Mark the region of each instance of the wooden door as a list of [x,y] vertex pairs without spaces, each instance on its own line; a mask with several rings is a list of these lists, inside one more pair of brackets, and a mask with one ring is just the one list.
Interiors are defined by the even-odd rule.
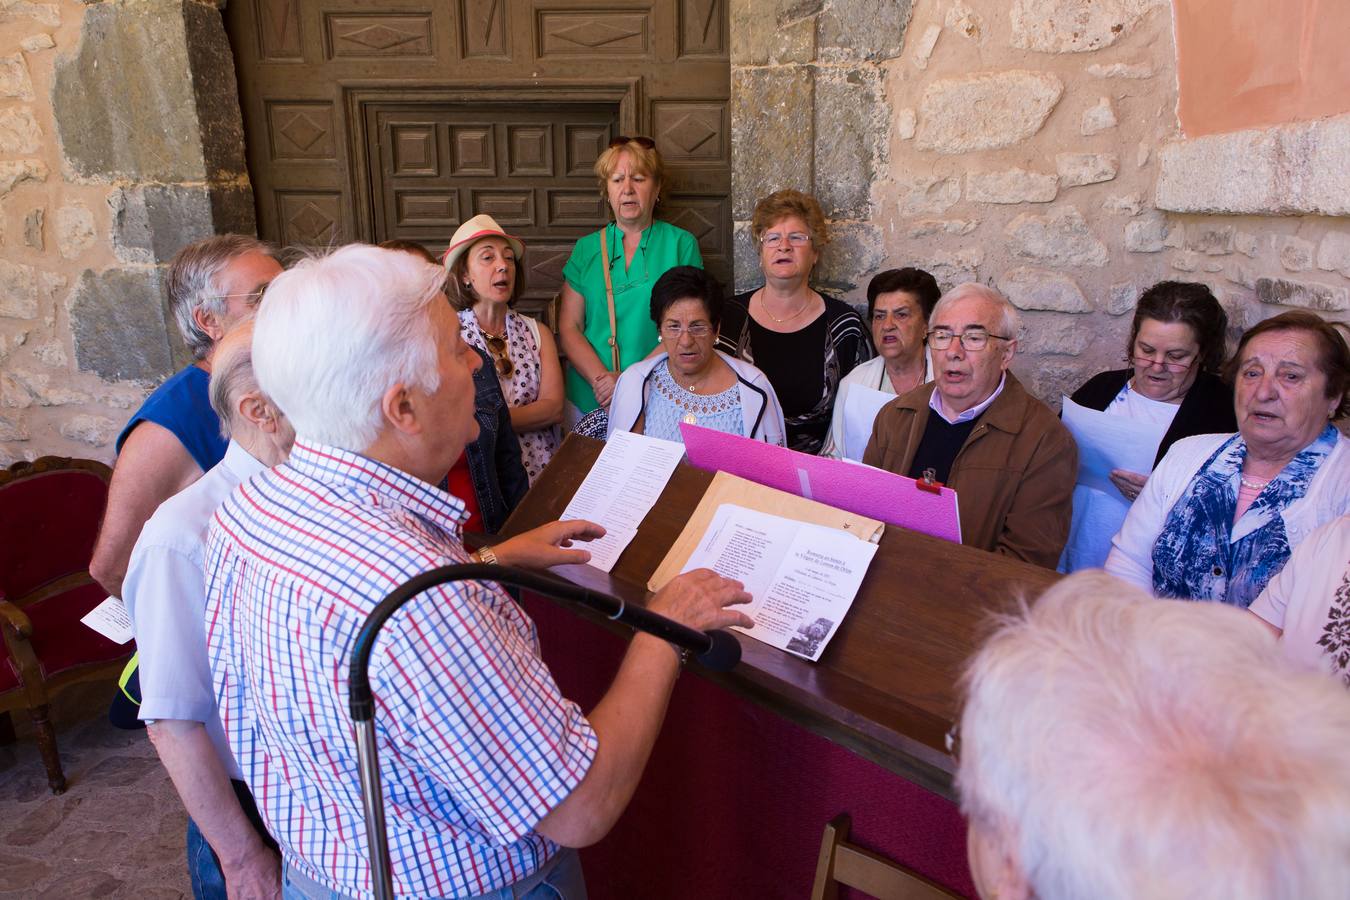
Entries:
[[461,221],[485,211],[526,242],[526,309],[537,313],[561,285],[561,269],[577,238],[600,227],[607,213],[591,168],[596,155],[618,134],[653,135],[671,171],[657,215],[695,234],[709,270],[730,285],[731,267],[729,74],[726,0],[231,0],[225,13],[239,77],[248,160],[262,236],[284,246],[329,246],[352,240],[415,239],[439,254]]

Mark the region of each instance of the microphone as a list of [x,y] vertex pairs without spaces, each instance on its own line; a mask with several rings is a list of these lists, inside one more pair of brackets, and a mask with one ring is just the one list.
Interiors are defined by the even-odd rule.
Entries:
[[349,709],[355,726],[362,797],[365,814],[375,900],[391,900],[394,896],[375,740],[373,695],[369,683],[368,669],[374,641],[387,620],[411,598],[437,585],[465,580],[498,582],[586,606],[608,617],[695,653],[698,663],[714,671],[729,671],[740,661],[741,645],[729,631],[700,632],[641,607],[630,607],[622,600],[552,576],[508,566],[477,563],[443,566],[415,576],[388,594],[371,612],[357,636],[349,663]]

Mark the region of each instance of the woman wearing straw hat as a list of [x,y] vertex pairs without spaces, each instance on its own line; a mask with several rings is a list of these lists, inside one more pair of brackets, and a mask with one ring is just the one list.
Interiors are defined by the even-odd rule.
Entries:
[[558,447],[558,428],[563,406],[563,383],[557,350],[550,330],[540,328],[535,320],[511,309],[523,290],[523,276],[518,264],[525,250],[520,239],[506,234],[491,216],[484,214],[469,219],[455,233],[442,261],[449,273],[447,293],[458,313],[464,341],[483,350],[491,357],[510,411],[511,423],[521,443],[522,461],[532,484]]
[[615,217],[613,222],[579,240],[563,270],[565,281],[560,295],[559,340],[569,362],[566,379],[569,425],[578,416],[609,405],[619,374],[624,368],[648,356],[659,344],[658,332],[649,315],[651,289],[656,280],[670,268],[681,265],[703,266],[696,239],[685,230],[652,218],[663,185],[664,164],[651,138],[618,136],[599,157],[594,166],[601,191]]

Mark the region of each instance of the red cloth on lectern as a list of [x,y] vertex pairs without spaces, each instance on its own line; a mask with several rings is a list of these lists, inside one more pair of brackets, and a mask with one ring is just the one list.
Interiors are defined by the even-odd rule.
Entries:
[[[685,672],[677,683],[663,728],[631,805],[605,839],[581,852],[590,899],[698,900],[796,900],[810,895],[824,824],[842,811],[852,816],[850,841],[895,860],[967,897],[976,897],[965,855],[966,825],[956,805],[698,675]],[[550,601],[525,592],[523,604],[538,626],[544,656],[565,696],[590,710],[608,688],[627,642]],[[841,898],[864,896],[842,888]]]

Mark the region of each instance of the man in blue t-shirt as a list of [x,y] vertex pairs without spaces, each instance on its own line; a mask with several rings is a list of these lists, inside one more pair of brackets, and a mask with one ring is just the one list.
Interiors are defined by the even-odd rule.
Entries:
[[165,282],[170,306],[195,362],[168,379],[148,397],[116,440],[118,456],[113,473],[106,512],[90,565],[90,574],[113,595],[119,597],[130,554],[142,528],[161,502],[183,489],[220,461],[226,449],[219,422],[208,401],[209,372],[215,344],[235,322],[253,313],[266,286],[282,269],[267,245],[249,236],[219,235],[186,246],[176,254],[167,271]]

